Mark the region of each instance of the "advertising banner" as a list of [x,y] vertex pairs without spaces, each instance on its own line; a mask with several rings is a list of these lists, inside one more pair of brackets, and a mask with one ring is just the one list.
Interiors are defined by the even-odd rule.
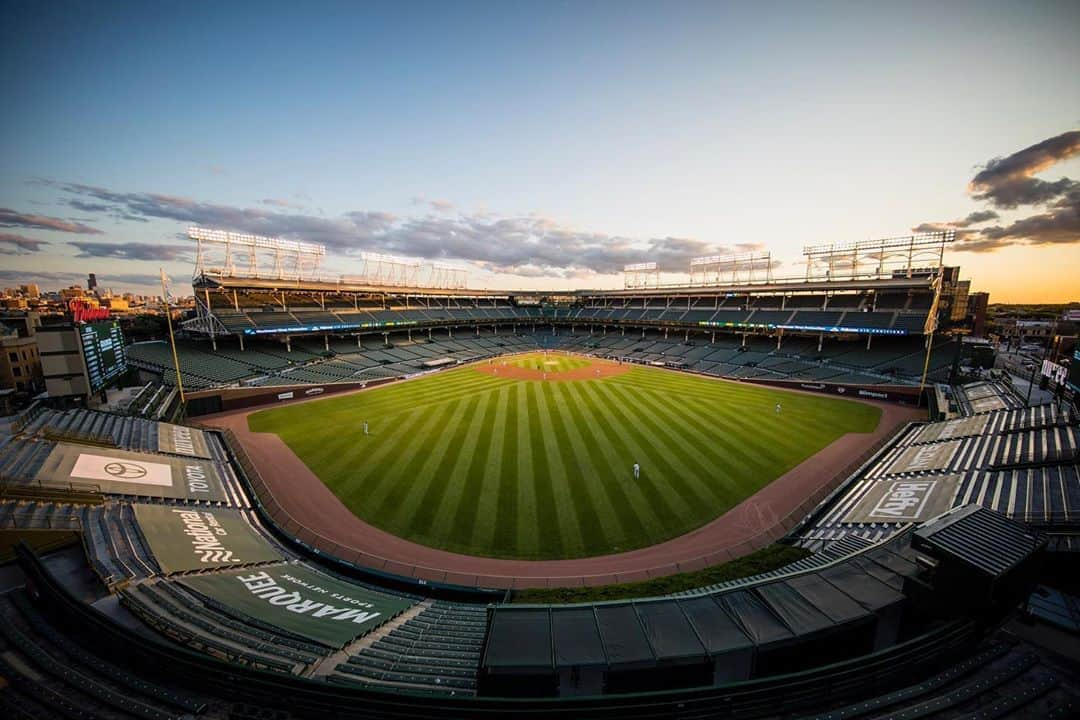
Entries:
[[209,459],[213,457],[209,449],[209,444],[205,433],[201,430],[185,426],[168,423],[158,423],[158,452]]
[[125,495],[219,501],[227,501],[216,463],[198,459],[186,459],[100,447],[91,447],[59,441],[33,478],[44,485],[92,484],[98,486],[102,492]]
[[948,468],[961,444],[959,439],[935,444],[923,445],[909,447],[902,451],[882,474],[886,475],[943,470]]
[[250,563],[280,560],[281,556],[245,522],[238,511],[224,508],[202,508],[189,506],[134,504],[135,517],[163,573],[168,573],[226,567]]
[[847,523],[904,522],[924,522],[951,508],[957,492],[961,476],[953,474],[931,478],[917,478],[902,480],[884,480],[874,483],[870,490],[857,505],[848,512],[842,521]]
[[328,576],[301,564],[231,570],[210,574],[186,577],[179,581],[194,590],[242,613],[273,626],[334,648],[341,648],[415,604],[411,600],[389,595]]

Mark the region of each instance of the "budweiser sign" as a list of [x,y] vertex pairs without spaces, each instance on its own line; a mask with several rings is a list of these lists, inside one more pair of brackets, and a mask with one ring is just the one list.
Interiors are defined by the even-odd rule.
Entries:
[[74,322],[95,322],[109,319],[110,315],[110,310],[106,308],[93,307],[86,299],[78,298],[70,299],[68,306],[73,316]]

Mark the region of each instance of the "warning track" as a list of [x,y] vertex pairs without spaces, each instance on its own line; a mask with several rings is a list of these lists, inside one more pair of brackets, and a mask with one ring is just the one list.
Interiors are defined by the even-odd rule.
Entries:
[[[258,470],[266,489],[261,498],[279,524],[322,550],[352,562],[399,575],[471,586],[510,588],[596,585],[640,580],[698,569],[733,559],[775,542],[803,518],[842,478],[852,467],[907,423],[925,418],[924,410],[862,400],[883,410],[881,420],[873,433],[848,433],[719,517],[694,531],[658,544],[626,552],[575,559],[531,561],[472,556],[427,547],[387,533],[357,518],[276,434],[250,432],[247,417],[255,408],[199,418],[207,426],[231,429]],[[583,378],[595,378],[597,368],[618,372],[627,370],[624,365],[593,359]],[[484,362],[475,366],[478,372],[492,366],[501,375],[505,367]],[[556,374],[563,379],[575,370]],[[524,373],[537,372],[524,368],[513,368]]]

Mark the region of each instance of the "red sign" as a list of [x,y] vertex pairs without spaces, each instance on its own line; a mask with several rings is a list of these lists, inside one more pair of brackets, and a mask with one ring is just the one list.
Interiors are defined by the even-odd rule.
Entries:
[[69,301],[69,309],[72,313],[75,322],[95,322],[109,319],[110,315],[110,310],[106,308],[93,307],[87,300],[79,298],[74,298]]

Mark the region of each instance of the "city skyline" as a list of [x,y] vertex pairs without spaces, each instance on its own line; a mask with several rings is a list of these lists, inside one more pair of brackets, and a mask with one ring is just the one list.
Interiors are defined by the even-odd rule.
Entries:
[[554,289],[616,287],[624,263],[656,260],[668,271],[684,271],[689,257],[763,247],[780,260],[779,276],[799,276],[802,245],[861,240],[952,227],[959,239],[944,259],[998,303],[1077,301],[1074,277],[1080,250],[1080,86],[1062,81],[1080,61],[1075,35],[1080,8],[1055,2],[1014,7],[983,3],[870,9],[829,4],[808,13],[793,4],[764,10],[708,4],[578,4],[559,7],[413,4],[379,9],[320,3],[314,13],[283,4],[221,8],[117,3],[54,6],[14,3],[4,6],[0,63],[13,110],[4,119],[5,153],[0,165],[0,287],[36,282],[45,290],[82,282],[94,270],[102,287],[152,294],[160,266],[173,278],[173,292],[185,295],[195,247],[182,236],[190,223],[326,244],[326,270],[349,274],[362,250],[448,261],[468,268],[473,287]]

